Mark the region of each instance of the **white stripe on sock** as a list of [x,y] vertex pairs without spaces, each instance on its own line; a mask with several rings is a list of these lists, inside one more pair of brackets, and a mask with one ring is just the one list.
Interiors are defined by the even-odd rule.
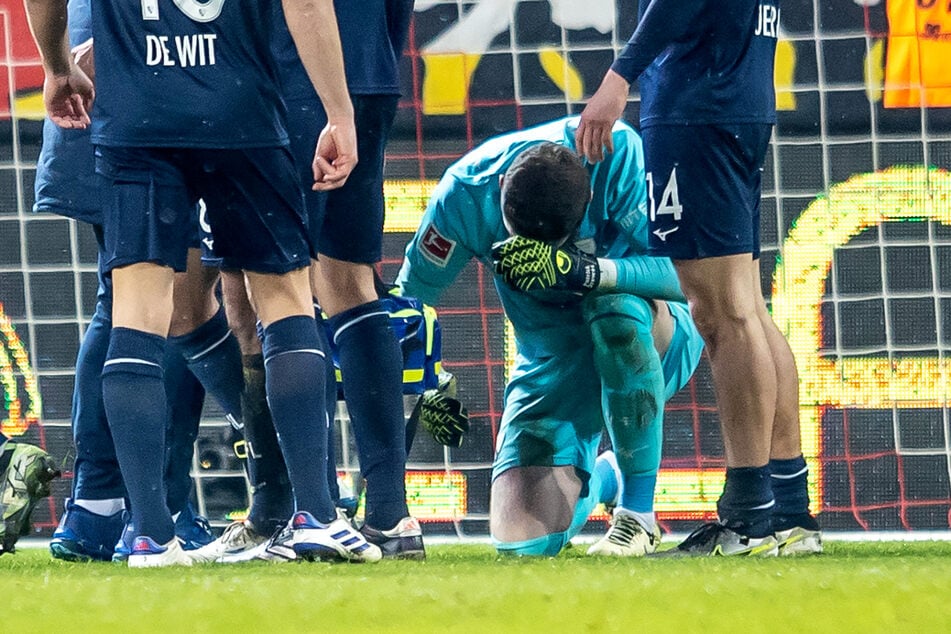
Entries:
[[345,323],[337,329],[334,335],[334,343],[338,343],[338,337],[348,328],[366,319],[381,315],[388,315],[387,311],[380,311],[371,313],[363,315]]
[[321,350],[317,349],[300,349],[298,350],[291,350],[280,352],[269,357],[264,360],[266,366],[269,361],[275,358],[288,354],[297,353],[304,353],[315,354],[322,357],[326,357],[325,353]]
[[221,338],[206,348],[195,354],[187,358],[187,362],[192,362],[197,360],[204,356],[213,350],[224,342],[233,332],[229,329]]
[[109,499],[96,500],[88,499],[77,499],[72,502],[73,505],[80,507],[94,514],[102,516],[111,516],[125,509],[125,503],[123,498],[111,498]]
[[787,480],[796,478],[807,473],[808,471],[808,465],[799,471],[793,474],[785,475],[771,473],[770,477],[778,479],[782,479]]
[[146,365],[159,368],[163,367],[159,364],[148,361],[142,359],[134,358],[115,358],[117,359],[112,359],[105,362],[103,366],[115,365],[124,363],[128,363]]

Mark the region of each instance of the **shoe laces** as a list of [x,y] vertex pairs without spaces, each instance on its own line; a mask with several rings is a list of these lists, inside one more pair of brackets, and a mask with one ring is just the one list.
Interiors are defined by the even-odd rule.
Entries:
[[254,533],[250,526],[243,522],[235,522],[231,524],[226,528],[221,537],[221,543],[230,547],[241,546],[254,543]]
[[681,550],[689,550],[707,545],[717,538],[726,528],[721,522],[709,522],[702,525],[689,534],[678,547]]
[[[624,514],[619,514],[614,516],[611,526],[606,537],[609,542],[617,545],[624,546],[630,545],[637,537],[640,533],[647,535],[647,531],[638,523],[636,519]],[[648,535],[649,540],[653,542],[653,535]]]

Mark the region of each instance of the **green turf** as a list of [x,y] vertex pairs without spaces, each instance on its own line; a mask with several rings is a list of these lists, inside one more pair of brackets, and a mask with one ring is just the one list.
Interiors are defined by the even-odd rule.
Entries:
[[764,559],[592,560],[576,547],[553,559],[498,559],[489,546],[431,546],[425,563],[388,561],[375,565],[285,564],[204,565],[189,569],[131,570],[119,564],[72,564],[51,560],[45,550],[26,549],[0,557],[0,594],[5,604],[0,621],[1,632],[336,632],[646,632],[951,632],[951,542],[853,544],[827,543],[825,555],[802,558]]

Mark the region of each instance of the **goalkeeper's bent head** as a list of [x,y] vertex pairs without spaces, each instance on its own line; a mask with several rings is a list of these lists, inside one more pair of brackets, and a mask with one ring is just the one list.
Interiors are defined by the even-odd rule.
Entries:
[[523,237],[546,242],[562,241],[571,236],[580,223],[591,198],[590,179],[588,172],[577,155],[567,147],[550,142],[544,142],[524,150],[508,168],[503,176],[501,195],[503,218],[510,231]]

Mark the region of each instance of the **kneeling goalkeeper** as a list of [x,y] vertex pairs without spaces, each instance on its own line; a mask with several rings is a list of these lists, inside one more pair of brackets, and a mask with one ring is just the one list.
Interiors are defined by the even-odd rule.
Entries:
[[[659,537],[652,506],[661,453],[663,404],[690,379],[699,359],[703,344],[690,317],[670,260],[647,256],[647,200],[641,139],[630,126],[618,122],[613,130],[614,153],[596,165],[583,166],[576,154],[573,141],[579,118],[571,117],[490,139],[451,166],[438,184],[417,233],[407,247],[398,282],[403,291],[433,305],[469,260],[476,257],[495,271],[495,286],[514,329],[518,353],[507,389],[494,464],[489,525],[496,548],[502,553],[551,556],[558,553],[581,528],[598,500],[617,503],[609,532],[588,553],[634,557],[655,551]],[[603,428],[608,430],[617,460],[615,468],[596,468],[596,455]]]

